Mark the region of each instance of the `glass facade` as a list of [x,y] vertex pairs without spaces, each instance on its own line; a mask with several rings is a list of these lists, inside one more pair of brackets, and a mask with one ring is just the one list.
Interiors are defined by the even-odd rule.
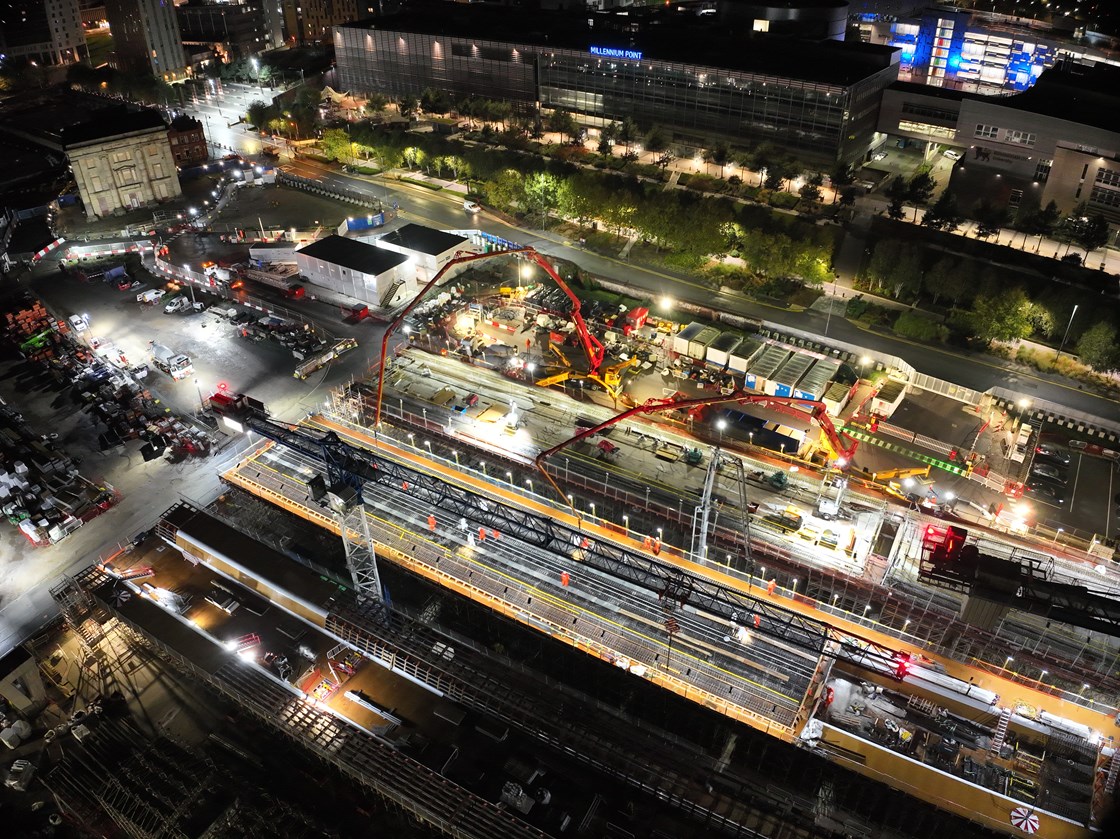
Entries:
[[573,111],[592,124],[632,117],[641,123],[664,126],[681,142],[702,142],[717,136],[742,145],[766,141],[781,144],[805,160],[854,161],[865,153],[875,129],[880,93],[896,76],[896,67],[870,68],[868,76],[851,85],[827,84],[725,69],[645,59],[631,60],[596,57],[588,52],[422,34],[341,27],[335,33],[337,64],[342,88],[397,96],[418,95],[427,87],[448,91],[455,98],[474,95]]

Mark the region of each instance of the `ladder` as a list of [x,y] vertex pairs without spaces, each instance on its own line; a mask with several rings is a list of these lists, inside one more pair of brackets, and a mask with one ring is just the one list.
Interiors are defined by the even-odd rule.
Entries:
[[405,284],[404,281],[398,278],[393,281],[393,282],[381,297],[379,303],[381,308],[386,309],[390,307],[399,289]]
[[1002,710],[997,727],[989,748],[989,754],[998,755],[1004,743],[1012,714],[1012,709],[1008,707]]

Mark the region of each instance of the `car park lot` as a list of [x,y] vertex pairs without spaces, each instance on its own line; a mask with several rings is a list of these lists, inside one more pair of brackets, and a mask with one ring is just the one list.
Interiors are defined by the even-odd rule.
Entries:
[[1067,532],[1078,532],[1082,535],[1112,536],[1116,534],[1117,524],[1112,498],[1120,486],[1116,478],[1116,467],[1111,460],[1071,449],[1069,466],[1064,466],[1051,460],[1037,458],[1031,472],[1040,467],[1056,468],[1065,484],[1061,486],[1060,481],[1049,481],[1065,498],[1065,504],[1058,504],[1043,492],[1027,489],[1024,496],[1034,505],[1037,521],[1054,529],[1060,528]]
[[[242,336],[242,326],[249,321],[264,317],[265,313],[245,306],[235,306],[240,325],[217,313],[188,310],[169,314],[163,310],[170,294],[151,304],[138,303],[136,291],[121,292],[111,285],[99,282],[87,283],[53,272],[37,276],[33,288],[59,317],[67,318],[72,314],[89,315],[88,327],[78,338],[83,341],[99,340],[112,343],[123,352],[129,365],[148,364],[150,343],[155,341],[190,357],[196,373],[179,381],[153,368],[144,383],[158,392],[169,407],[185,416],[199,411],[200,402],[222,384],[234,391],[250,393],[280,412],[311,406],[312,394],[319,386],[333,386],[364,366],[364,357],[352,352],[342,362],[303,382],[292,377],[297,361],[291,350],[274,341],[255,341]],[[362,341],[372,344],[372,327],[364,324]],[[148,287],[158,287],[159,279],[143,276]],[[196,297],[212,304],[216,299],[199,293]],[[224,313],[228,304],[219,308]]]

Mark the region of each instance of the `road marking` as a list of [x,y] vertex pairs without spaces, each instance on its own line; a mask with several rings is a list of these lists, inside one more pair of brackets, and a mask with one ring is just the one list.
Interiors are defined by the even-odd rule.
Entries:
[[1078,462],[1074,478],[1070,499],[1069,511],[1072,515],[1074,507],[1074,503],[1082,460],[1084,456],[1080,451],[1078,454]]
[[1115,464],[1109,471],[1109,483],[1108,496],[1106,500],[1106,523],[1104,537],[1108,538],[1110,531],[1111,512],[1115,503],[1113,492],[1113,481],[1116,469]]

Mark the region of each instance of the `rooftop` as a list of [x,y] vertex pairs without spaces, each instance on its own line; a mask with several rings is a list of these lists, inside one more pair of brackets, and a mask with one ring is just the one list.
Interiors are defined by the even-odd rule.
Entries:
[[319,259],[367,274],[377,276],[406,262],[408,258],[401,254],[355,240],[336,235],[331,235],[300,248],[298,254]]
[[1107,131],[1120,133],[1120,68],[1103,63],[1088,65],[1065,61],[1043,72],[1034,85],[1022,93],[993,99],[994,104],[1094,127]]
[[58,150],[74,145],[143,130],[166,129],[166,124],[158,111],[148,108],[137,108],[115,100],[83,93],[59,86],[13,97],[0,106],[0,128],[11,133]]
[[468,241],[465,237],[410,222],[378,240],[409,250],[433,256],[442,254]]
[[672,61],[838,85],[852,84],[897,63],[897,48],[849,41],[809,42],[780,36],[764,35],[690,13],[661,8],[641,14],[525,11],[504,6],[470,5],[430,1],[411,4],[397,14],[351,23],[348,27],[404,32],[586,51],[592,46],[640,51],[646,60]]

